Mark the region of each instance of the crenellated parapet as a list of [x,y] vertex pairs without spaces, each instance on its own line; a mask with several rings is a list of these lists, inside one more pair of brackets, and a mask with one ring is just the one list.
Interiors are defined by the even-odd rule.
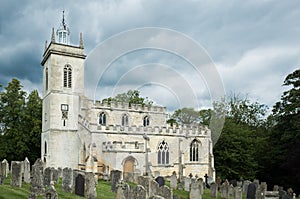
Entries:
[[102,151],[105,152],[129,152],[142,153],[146,150],[144,148],[144,144],[143,142],[133,141],[129,142],[113,141],[102,142]]
[[166,107],[158,106],[150,105],[152,106],[147,105],[135,104],[130,104],[126,102],[121,102],[113,101],[109,102],[111,103],[105,102],[96,101],[93,106],[93,108],[106,109],[118,109],[126,111],[130,111],[145,112],[153,112],[162,113],[166,113]]

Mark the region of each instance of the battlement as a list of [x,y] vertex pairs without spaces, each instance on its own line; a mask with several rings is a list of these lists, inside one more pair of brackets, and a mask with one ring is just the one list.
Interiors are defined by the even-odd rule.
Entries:
[[166,107],[151,105],[152,106],[137,104],[130,104],[126,102],[122,102],[112,101],[110,103],[97,101],[93,104],[92,108],[113,109],[119,109],[123,110],[128,111],[145,112],[153,112],[162,113],[166,113]]
[[136,141],[126,142],[121,142],[115,141],[111,142],[110,141],[106,142],[103,142],[102,147],[102,151],[105,152],[128,152],[143,153],[144,151],[144,143]]

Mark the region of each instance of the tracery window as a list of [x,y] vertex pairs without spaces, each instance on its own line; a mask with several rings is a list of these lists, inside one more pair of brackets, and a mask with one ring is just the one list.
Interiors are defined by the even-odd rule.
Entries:
[[122,126],[128,126],[128,115],[126,114],[125,113],[122,117]]
[[195,139],[191,142],[190,147],[190,161],[198,161],[199,159],[199,142]]
[[72,69],[70,65],[66,65],[64,68],[64,79],[63,84],[65,88],[71,88],[72,86]]
[[166,165],[169,164],[169,147],[167,143],[168,142],[163,141],[159,144],[158,149],[158,164],[162,165]]
[[102,125],[106,125],[106,114],[103,112],[99,114],[99,124]]
[[143,126],[149,126],[150,122],[149,116],[145,116],[143,119]]

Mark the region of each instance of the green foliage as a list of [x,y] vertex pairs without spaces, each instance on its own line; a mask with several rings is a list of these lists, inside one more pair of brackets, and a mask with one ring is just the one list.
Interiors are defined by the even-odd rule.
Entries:
[[149,100],[146,96],[146,98],[140,96],[140,92],[137,90],[130,90],[126,92],[128,93],[124,93],[118,94],[114,97],[111,97],[103,99],[102,102],[105,102],[109,104],[114,101],[117,102],[125,102],[130,104],[128,105],[135,104],[139,104],[145,106],[151,106],[153,103],[153,101]]
[[5,89],[6,90],[0,92],[0,123],[1,127],[0,142],[0,160],[5,158],[9,161],[14,160],[22,160],[28,157],[30,161],[34,162],[36,158],[40,157],[40,143],[41,125],[42,103],[41,99],[38,95],[37,91],[33,91],[26,99],[26,92],[22,90],[22,86],[19,80],[13,78],[12,80]]
[[193,108],[183,108],[175,111],[173,115],[172,114],[171,119],[175,120],[177,123],[182,124],[193,124],[198,123],[200,118],[199,117],[199,112],[194,110]]

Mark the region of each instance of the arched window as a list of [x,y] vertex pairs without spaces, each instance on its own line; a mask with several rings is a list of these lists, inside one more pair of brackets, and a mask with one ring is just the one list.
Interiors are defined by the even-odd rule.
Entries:
[[122,126],[128,126],[128,115],[126,114],[125,113],[122,117]]
[[159,144],[158,149],[158,164],[162,165],[166,165],[169,164],[169,147],[167,143],[168,142],[163,141]]
[[149,126],[150,123],[149,116],[145,116],[143,119],[143,126]]
[[65,88],[71,88],[72,86],[72,69],[70,65],[66,65],[64,68],[64,79],[63,84]]
[[47,155],[47,142],[45,140],[44,147],[44,155]]
[[99,124],[102,125],[106,125],[106,114],[103,112],[99,114]]
[[195,139],[191,142],[190,147],[190,161],[198,161],[199,159],[199,142]]
[[46,68],[45,71],[45,89],[48,90],[48,68]]

